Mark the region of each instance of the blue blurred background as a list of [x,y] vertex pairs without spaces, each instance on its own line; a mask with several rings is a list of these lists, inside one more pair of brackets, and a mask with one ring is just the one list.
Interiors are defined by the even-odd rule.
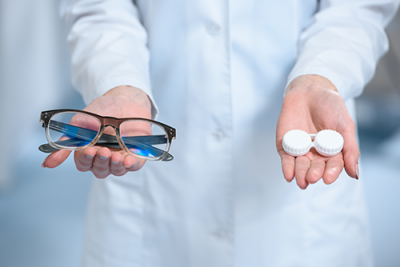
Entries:
[[[71,158],[57,169],[42,169],[41,164],[46,156],[37,150],[38,145],[46,142],[44,132],[39,122],[39,115],[42,110],[61,108],[73,108],[82,109],[84,105],[80,97],[70,84],[69,59],[65,30],[58,15],[59,3],[54,0],[0,0],[0,119],[2,131],[0,133],[2,153],[0,153],[0,267],[74,267],[79,265],[86,206],[92,178],[90,174],[77,172]],[[358,126],[362,156],[360,178],[364,181],[369,209],[376,266],[392,267],[400,266],[400,94],[400,16],[398,15],[387,30],[391,44],[391,50],[380,62],[375,77],[366,88],[363,95],[357,99]]]

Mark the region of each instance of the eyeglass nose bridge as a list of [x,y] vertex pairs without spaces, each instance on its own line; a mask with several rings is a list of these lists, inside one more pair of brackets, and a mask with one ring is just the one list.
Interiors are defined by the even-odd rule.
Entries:
[[103,117],[102,123],[104,127],[105,128],[109,126],[113,127],[115,129],[119,128],[119,127],[121,123],[122,122],[118,119],[110,117]]
[[121,122],[120,120],[115,118],[109,117],[104,117],[102,121],[103,131],[108,127],[112,127],[116,133],[117,139],[121,146],[121,143],[118,137],[120,133],[119,129]]
[[104,129],[108,127],[112,127],[115,131],[117,128],[114,124],[105,124],[103,127]]
[[115,133],[115,137],[121,149],[127,151],[128,153],[128,149],[123,142],[123,141],[120,135],[119,127],[118,126],[120,125],[115,125],[115,123],[104,123],[104,120],[101,128],[96,138],[91,142],[94,144],[96,144],[100,139],[100,138],[104,140],[102,141],[113,143],[115,139],[111,139],[109,138],[113,135],[110,133],[109,133],[104,136],[102,135],[104,134],[107,127],[110,127],[114,129]]
[[103,121],[103,125],[102,127],[101,134],[99,135],[103,135],[103,134],[107,128],[108,127],[109,127],[113,128],[115,132],[116,138],[121,147],[122,148],[123,143],[120,137],[120,135],[119,124],[114,123],[114,121]]

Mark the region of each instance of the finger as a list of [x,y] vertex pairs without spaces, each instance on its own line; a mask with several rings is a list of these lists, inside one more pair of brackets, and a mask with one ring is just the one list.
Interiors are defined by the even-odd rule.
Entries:
[[102,149],[98,150],[97,155],[94,157],[92,171],[94,175],[98,178],[106,178],[110,173],[110,163],[111,151],[107,148],[100,148]]
[[124,160],[123,165],[126,167],[128,171],[137,171],[141,169],[145,163],[145,160],[140,159],[132,155],[127,155]]
[[306,179],[306,175],[310,167],[310,161],[307,157],[303,156],[299,157],[297,157],[295,161],[295,175],[298,187],[299,186],[302,190],[306,189],[308,185],[308,181]]
[[360,154],[356,138],[355,127],[354,122],[351,122],[350,126],[347,127],[345,131],[341,132],[343,136],[344,140],[343,154],[344,160],[344,164],[347,174],[352,177],[358,179],[358,161]]
[[116,176],[120,176],[124,175],[127,171],[124,165],[123,164],[124,156],[122,155],[118,152],[112,154],[111,159],[110,170],[112,174]]
[[89,147],[81,151],[76,151],[74,157],[76,166],[79,171],[84,172],[88,171],[92,168],[94,157],[95,157],[97,153],[97,149],[93,147]]
[[70,155],[71,151],[65,150],[59,150],[57,151],[52,153],[46,158],[42,164],[42,167],[45,168],[45,167],[50,168],[54,168],[58,166],[64,162],[68,157]]
[[309,169],[307,173],[306,179],[310,184],[314,184],[315,183],[322,178],[325,170],[325,161],[319,158],[311,161],[311,164]]
[[326,168],[324,173],[323,175],[323,179],[325,184],[330,184],[336,181],[342,171],[344,166],[344,162],[341,156],[337,156],[330,158],[326,164]]
[[295,170],[295,157],[291,156],[282,150],[281,151],[280,149],[279,154],[281,158],[282,169],[284,177],[285,178],[287,182],[291,182],[294,178]]

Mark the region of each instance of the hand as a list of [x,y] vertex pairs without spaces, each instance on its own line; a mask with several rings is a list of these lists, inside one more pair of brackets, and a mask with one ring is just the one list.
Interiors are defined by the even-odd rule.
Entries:
[[[130,171],[137,171],[143,167],[145,160],[141,159],[129,154],[122,150],[110,150],[109,148],[97,146],[93,146],[82,150],[75,151],[74,156],[75,163],[78,170],[83,172],[90,171],[98,178],[106,178],[109,174],[121,176]],[[102,96],[97,98],[84,109],[84,110],[104,116],[109,116],[121,118],[128,117],[134,117],[151,118],[151,104],[147,95],[142,90],[128,86],[122,86],[111,89]],[[59,150],[49,155],[42,164],[42,167],[54,168],[60,165],[67,159],[71,152],[66,150]],[[115,135],[115,130],[108,126],[103,133]]]
[[[344,102],[334,85],[327,79],[321,76],[315,75],[304,75],[293,80],[287,89],[278,121],[276,136],[276,144],[278,152],[281,158],[283,174],[286,180],[290,182],[295,178],[300,189],[306,189],[309,184],[313,184],[322,178],[326,185],[334,182],[342,171],[344,166],[349,176],[358,179],[358,165],[359,151],[356,139],[355,126],[354,122],[348,112]],[[313,147],[305,156],[295,157],[291,156],[284,151],[282,145],[283,136],[287,131],[297,129],[303,130],[310,134],[315,134],[319,131],[326,129],[334,130],[340,133],[344,139],[344,146],[342,152],[335,156],[331,157],[325,157],[317,153]]]

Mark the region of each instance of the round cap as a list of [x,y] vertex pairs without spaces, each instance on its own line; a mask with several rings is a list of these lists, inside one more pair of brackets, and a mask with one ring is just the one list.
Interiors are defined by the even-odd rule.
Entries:
[[283,138],[282,145],[285,152],[290,155],[295,156],[300,156],[304,155],[309,151],[312,146],[312,140],[309,134],[304,131],[300,130],[291,130],[286,133]]
[[339,153],[342,149],[344,144],[344,140],[342,136],[338,132],[331,130],[323,130],[319,132],[318,132],[315,138],[314,143],[314,147],[317,151],[319,153],[324,156],[333,156]]

